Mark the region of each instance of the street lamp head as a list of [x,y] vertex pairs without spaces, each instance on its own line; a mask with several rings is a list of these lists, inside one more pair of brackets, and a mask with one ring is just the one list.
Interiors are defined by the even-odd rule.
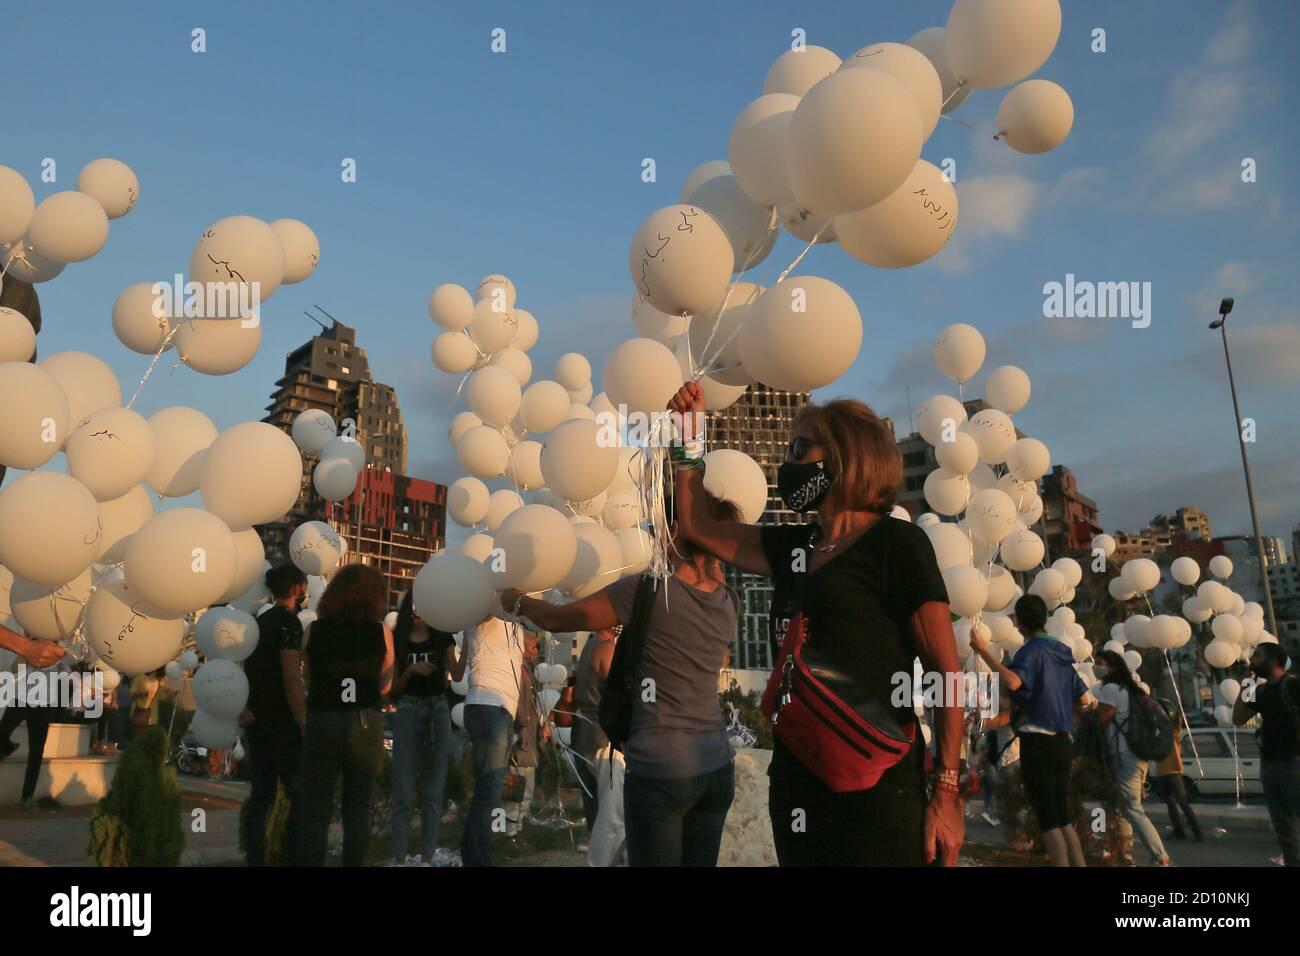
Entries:
[[1224,323],[1222,319],[1212,321],[1209,325],[1209,329],[1218,329],[1223,326]]
[[1222,298],[1219,310],[1219,316],[1225,316],[1232,312],[1234,304],[1234,299],[1229,297],[1230,298]]

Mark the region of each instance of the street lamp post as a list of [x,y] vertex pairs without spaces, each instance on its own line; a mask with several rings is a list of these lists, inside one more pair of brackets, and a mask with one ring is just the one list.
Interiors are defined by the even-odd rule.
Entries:
[[1217,329],[1221,332],[1235,416],[1235,428],[1239,442],[1254,534],[1270,631],[1275,637],[1279,637],[1267,571],[1268,565],[1258,519],[1253,489],[1253,484],[1242,427],[1242,422],[1226,335],[1226,319],[1234,304],[1234,298],[1223,298],[1219,310],[1219,318],[1209,324],[1209,329]]

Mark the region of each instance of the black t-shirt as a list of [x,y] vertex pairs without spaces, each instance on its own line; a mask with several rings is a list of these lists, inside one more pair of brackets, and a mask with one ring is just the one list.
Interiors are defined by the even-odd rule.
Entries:
[[294,728],[295,724],[287,699],[280,656],[282,651],[299,651],[302,643],[303,629],[296,613],[283,605],[275,605],[258,617],[259,638],[255,649],[246,661],[245,671],[249,684],[248,708],[256,718],[251,728],[258,733]]
[[[1278,683],[1261,683],[1256,686],[1254,700],[1244,702],[1247,709],[1262,716],[1262,724],[1257,733],[1257,737],[1261,759],[1268,761],[1288,761],[1300,755],[1300,678],[1288,674]],[[1285,692],[1287,699],[1282,699]]]
[[[795,611],[798,577],[802,574],[802,608],[810,627],[810,643],[832,663],[849,674],[869,696],[888,706],[895,686],[894,676],[901,672],[911,676],[919,649],[909,623],[914,613],[926,602],[949,600],[932,546],[924,530],[906,521],[884,515],[844,552],[838,553],[809,575],[806,570],[814,554],[810,539],[817,525],[763,526],[762,545],[773,574],[772,636],[775,658],[788,621]],[[910,697],[904,706],[892,709],[901,728],[916,723]]]
[[400,676],[412,663],[427,662],[433,665],[434,671],[429,675],[411,674],[400,696],[428,698],[443,694],[447,690],[446,669],[446,651],[456,643],[452,634],[429,628],[427,640],[417,642],[409,639],[398,641],[395,649],[396,675]]
[[371,622],[359,625],[343,625],[319,619],[311,625],[307,641],[309,677],[307,706],[310,712],[371,709],[380,707],[379,678],[386,650],[383,623]]

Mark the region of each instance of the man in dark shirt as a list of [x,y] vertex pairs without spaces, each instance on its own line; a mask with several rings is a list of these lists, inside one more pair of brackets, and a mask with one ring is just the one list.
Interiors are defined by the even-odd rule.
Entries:
[[296,567],[288,563],[267,571],[266,582],[275,603],[258,617],[259,642],[244,666],[249,683],[249,699],[240,723],[247,729],[251,763],[251,790],[247,805],[245,842],[248,866],[265,866],[265,834],[267,817],[275,802],[278,781],[291,805],[285,829],[281,863],[289,866],[297,864],[301,840],[301,813],[299,795],[302,755],[302,733],[306,716],[304,684],[301,667],[302,627],[297,615],[307,595],[306,576]]
[[1281,846],[1285,866],[1300,866],[1300,678],[1286,672],[1287,656],[1278,643],[1259,644],[1251,655],[1250,668],[1257,681],[1244,687],[1235,702],[1232,715],[1234,724],[1243,725],[1258,713],[1262,722],[1257,734],[1261,761],[1260,778],[1273,828]]

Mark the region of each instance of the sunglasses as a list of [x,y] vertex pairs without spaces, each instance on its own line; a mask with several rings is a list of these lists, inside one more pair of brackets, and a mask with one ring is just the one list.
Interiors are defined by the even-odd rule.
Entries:
[[806,453],[812,448],[822,445],[822,442],[801,436],[797,436],[790,441],[787,447],[786,454],[787,460],[793,461],[797,461],[803,458]]

